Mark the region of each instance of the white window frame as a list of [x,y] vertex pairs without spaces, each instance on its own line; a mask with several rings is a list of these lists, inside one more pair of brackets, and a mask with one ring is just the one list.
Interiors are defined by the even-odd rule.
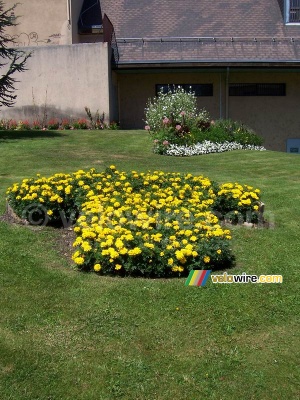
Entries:
[[299,18],[299,22],[290,22],[290,7],[291,3],[290,0],[285,0],[285,24],[290,25],[300,25],[300,20]]

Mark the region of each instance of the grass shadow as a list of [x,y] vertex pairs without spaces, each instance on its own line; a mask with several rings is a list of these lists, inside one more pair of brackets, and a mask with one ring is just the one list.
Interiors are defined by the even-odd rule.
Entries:
[[16,140],[30,139],[41,138],[50,138],[61,137],[66,136],[66,134],[58,131],[47,131],[37,130],[35,131],[31,130],[27,131],[26,130],[22,131],[0,131],[0,142]]

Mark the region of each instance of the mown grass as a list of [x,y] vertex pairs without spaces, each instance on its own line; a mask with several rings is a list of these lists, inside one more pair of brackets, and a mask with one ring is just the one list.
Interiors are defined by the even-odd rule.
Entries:
[[5,211],[5,190],[13,182],[40,173],[48,176],[57,172],[67,172],[94,167],[100,170],[113,163],[121,170],[141,170],[156,169],[202,174],[218,182],[236,181],[253,185],[261,189],[266,208],[266,215],[276,226],[272,229],[255,229],[235,228],[232,246],[238,260],[233,273],[264,274],[283,274],[283,284],[214,285],[210,282],[202,288],[184,286],[185,279],[155,280],[103,277],[77,272],[70,261],[62,256],[56,241],[59,233],[46,228],[40,230],[0,222],[0,271],[1,285],[0,308],[0,399],[33,400],[185,399],[189,400],[204,399],[299,399],[299,239],[300,157],[283,153],[239,151],[186,158],[172,158],[151,154],[151,142],[143,131],[74,131],[57,133],[0,133],[0,212]]

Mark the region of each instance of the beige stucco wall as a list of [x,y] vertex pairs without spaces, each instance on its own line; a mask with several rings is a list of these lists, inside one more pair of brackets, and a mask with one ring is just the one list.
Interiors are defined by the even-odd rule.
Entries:
[[208,73],[203,73],[200,78],[198,73],[187,72],[181,73],[146,73],[141,70],[140,72],[130,73],[118,73],[120,121],[122,127],[127,128],[140,128],[144,126],[143,121],[145,119],[144,112],[148,99],[155,96],[155,85],[159,84],[210,83],[214,84],[214,97],[198,97],[197,102],[199,109],[204,107],[209,111],[213,118],[219,117],[220,109],[219,103],[220,87],[220,75],[216,74],[212,75]]
[[286,151],[286,140],[289,138],[300,138],[300,116],[299,109],[300,91],[300,72],[270,72],[259,72],[255,73],[245,72],[234,72],[229,74],[229,82],[234,83],[286,83],[286,96],[282,96],[233,97],[229,97],[229,114],[230,118],[244,122],[265,138],[265,146],[273,150]]
[[30,119],[42,118],[46,107],[48,118],[54,117],[61,118],[86,117],[84,106],[89,107],[94,114],[98,109],[100,113],[104,112],[108,121],[110,116],[110,51],[106,43],[97,43],[93,44],[82,44],[28,48],[33,51],[33,55],[28,61],[28,70],[15,76],[20,82],[16,84],[17,101],[14,107],[10,108],[1,107],[1,118]]
[[[300,138],[300,114],[298,110],[300,87],[300,72],[281,72],[260,71],[252,72],[235,71],[229,70],[228,76],[226,70],[211,72],[198,70],[194,72],[190,71],[161,73],[128,72],[118,73],[120,119],[121,127],[126,128],[143,128],[144,111],[148,98],[155,96],[155,85],[166,83],[213,83],[214,91],[213,97],[198,97],[197,101],[199,109],[205,107],[209,112],[212,119],[223,118],[227,117],[247,124],[265,139],[264,145],[270,150],[286,151],[286,139],[291,138]],[[226,97],[226,82],[227,78],[229,83],[286,83],[286,97]]]
[[[6,30],[6,33],[15,39],[16,45],[21,47],[28,46],[32,46],[59,45],[75,43],[91,43],[103,41],[103,35],[99,34],[89,35],[78,35],[78,21],[83,2],[83,0],[25,0],[16,6],[14,14],[17,18],[15,21],[17,25]],[[5,9],[12,7],[16,2],[13,0],[6,0],[5,5]]]
[[[24,0],[18,4],[14,12],[18,26],[8,28],[6,33],[15,38],[17,45],[21,46],[37,46],[65,44],[71,43],[71,31],[68,19],[68,0]],[[13,0],[5,0],[5,10],[13,5],[17,2]]]

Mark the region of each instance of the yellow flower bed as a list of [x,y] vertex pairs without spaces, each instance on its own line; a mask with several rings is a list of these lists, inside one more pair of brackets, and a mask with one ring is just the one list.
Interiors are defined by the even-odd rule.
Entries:
[[[230,246],[231,232],[220,225],[220,220],[215,214],[224,201],[226,206],[230,205],[232,212],[242,212],[251,209],[254,216],[259,198],[259,191],[242,185],[228,183],[220,186],[203,176],[157,171],[142,173],[135,171],[128,173],[117,170],[113,165],[104,172],[99,173],[92,169],[86,172],[81,170],[71,174],[56,174],[49,178],[40,177],[24,180],[19,184],[14,184],[7,192],[9,202],[19,216],[28,217],[28,210],[35,206],[39,223],[58,223],[60,218],[64,225],[72,217],[77,219],[74,229],[77,236],[74,245],[73,261],[81,269],[106,274],[137,275],[162,277],[186,274],[192,269],[218,269],[231,265],[234,259]],[[43,210],[44,220],[40,217]]]

